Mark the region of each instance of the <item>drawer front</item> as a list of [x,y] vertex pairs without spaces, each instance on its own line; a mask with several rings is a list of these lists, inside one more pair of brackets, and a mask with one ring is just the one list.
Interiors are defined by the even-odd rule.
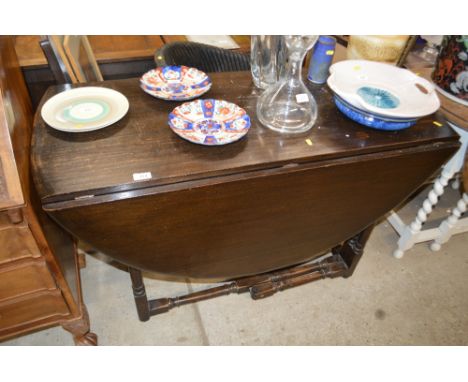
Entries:
[[31,257],[39,257],[41,256],[40,252],[27,224],[22,224],[18,225],[14,225],[0,229],[0,264],[14,260]]
[[25,326],[32,327],[35,322],[42,321],[48,318],[53,319],[58,319],[62,316],[66,316],[70,313],[61,293],[57,290],[42,292],[27,297],[9,301],[5,303],[0,303],[0,338],[4,335],[8,335],[11,330],[22,330]]
[[0,266],[0,302],[27,294],[45,290],[52,290],[56,288],[54,280],[44,260],[40,258],[38,259],[28,259],[11,262],[6,265]]

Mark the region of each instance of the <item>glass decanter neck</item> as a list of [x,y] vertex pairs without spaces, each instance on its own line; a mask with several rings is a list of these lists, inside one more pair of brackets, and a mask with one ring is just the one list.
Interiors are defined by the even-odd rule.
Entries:
[[295,50],[289,52],[287,63],[285,69],[283,73],[283,79],[292,78],[300,78],[302,70],[302,63],[307,51],[299,50],[295,49]]

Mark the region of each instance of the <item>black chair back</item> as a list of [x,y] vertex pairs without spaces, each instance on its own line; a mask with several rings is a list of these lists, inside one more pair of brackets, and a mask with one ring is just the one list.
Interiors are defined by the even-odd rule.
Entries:
[[176,65],[183,65],[196,68],[206,72],[246,71],[250,69],[250,55],[241,53],[204,44],[192,42],[173,42],[165,45],[156,52],[155,59],[157,66]]

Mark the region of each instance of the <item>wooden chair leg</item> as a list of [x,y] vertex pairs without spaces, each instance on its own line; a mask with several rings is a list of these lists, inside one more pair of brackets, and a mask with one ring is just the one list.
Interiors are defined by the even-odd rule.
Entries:
[[129,271],[132,283],[132,287],[136,306],[139,318],[142,321],[148,321],[150,317],[150,313],[148,299],[147,299],[145,287],[142,276],[141,271],[133,268],[129,267]]

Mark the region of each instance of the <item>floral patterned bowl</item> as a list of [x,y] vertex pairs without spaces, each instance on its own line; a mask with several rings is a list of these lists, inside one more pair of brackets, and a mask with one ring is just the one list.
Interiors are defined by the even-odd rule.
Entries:
[[169,115],[169,126],[179,136],[193,143],[210,146],[223,145],[237,141],[247,134],[251,124],[250,119],[245,110],[234,104],[223,100],[203,99],[180,105],[173,110]]
[[197,69],[184,66],[165,66],[151,70],[143,75],[140,79],[140,85],[143,91],[157,98],[177,101],[193,99],[200,96],[208,91],[211,87],[211,80],[205,73]]

